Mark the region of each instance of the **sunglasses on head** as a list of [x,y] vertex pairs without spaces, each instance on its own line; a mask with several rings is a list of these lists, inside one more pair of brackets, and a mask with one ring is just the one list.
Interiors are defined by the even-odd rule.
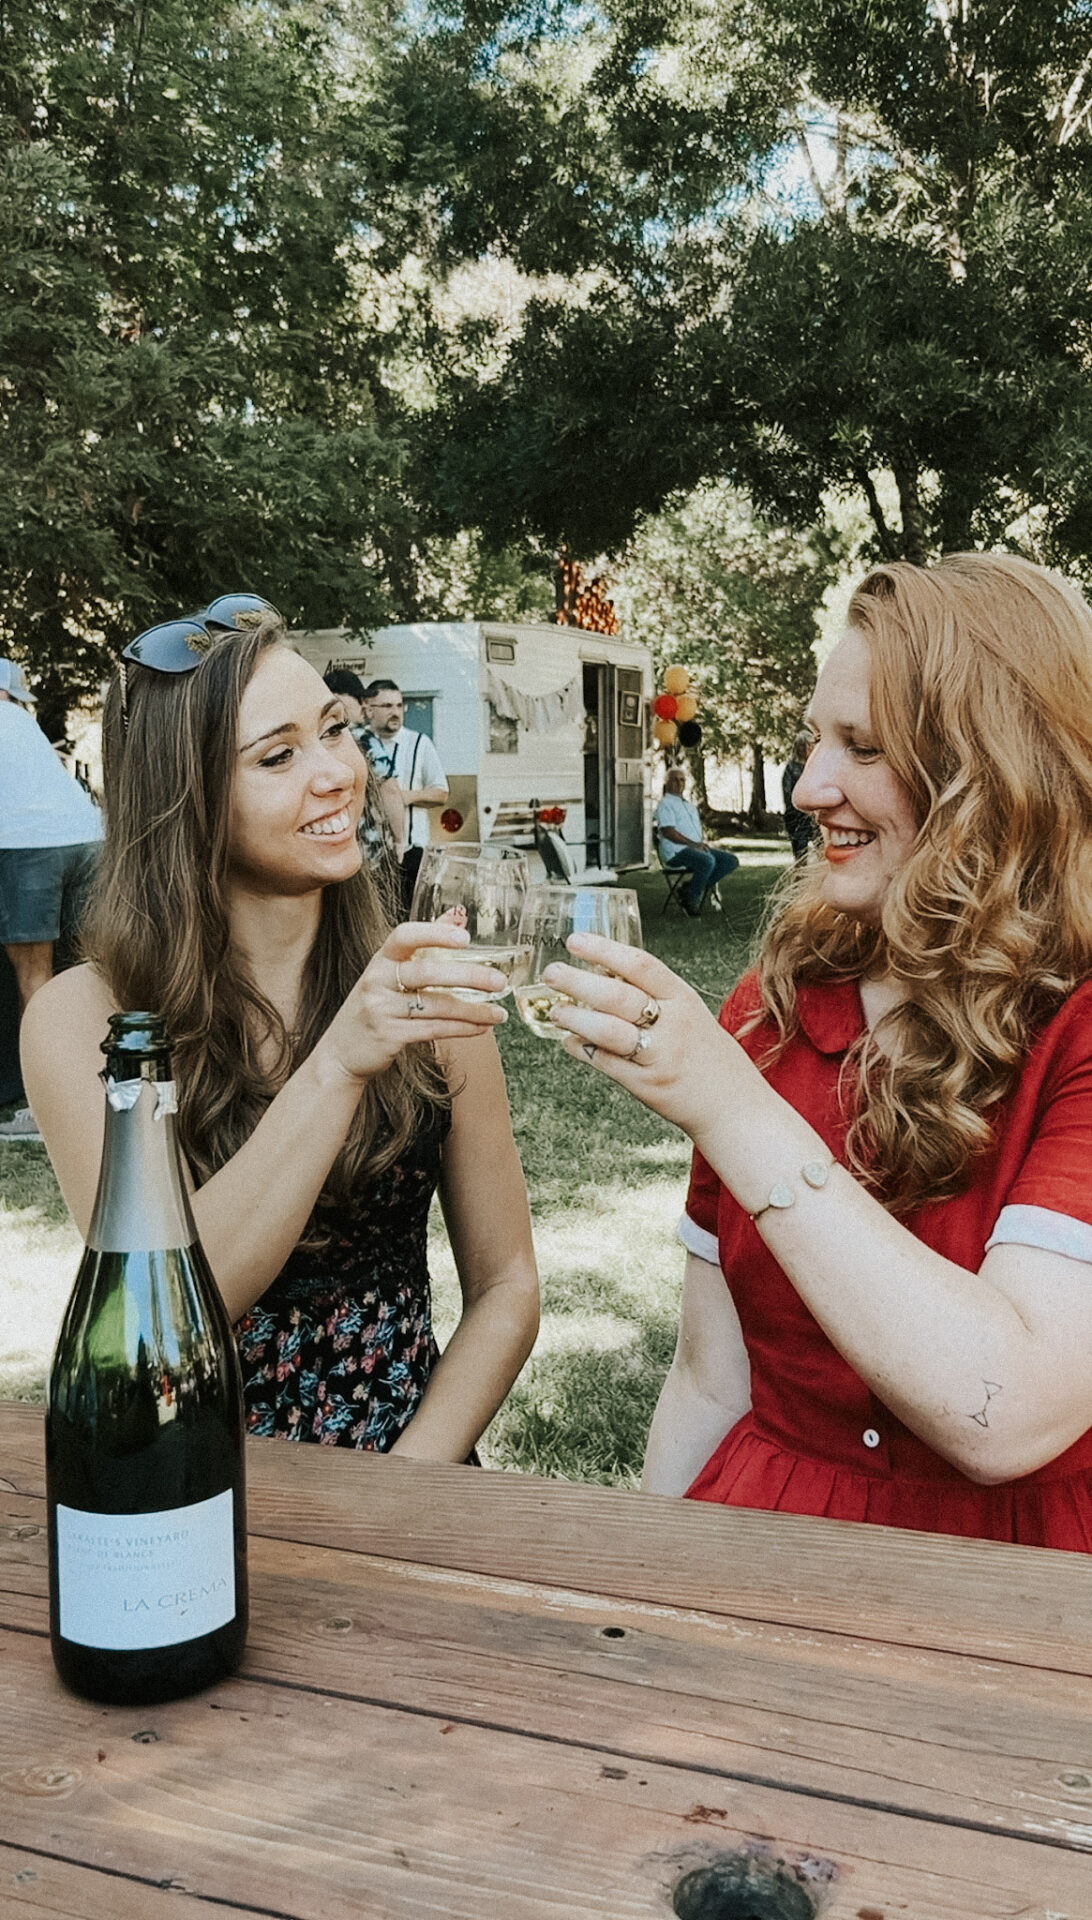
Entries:
[[120,684],[123,730],[128,731],[128,667],[135,664],[151,671],[171,675],[186,674],[196,669],[219,635],[233,631],[250,618],[267,613],[281,617],[269,601],[255,594],[237,593],[220,596],[197,614],[158,624],[140,634],[123,649],[120,659]]
[[244,617],[271,613],[280,618],[272,604],[257,595],[240,593],[221,596],[200,612],[154,626],[144,631],[122,650],[122,662],[139,665],[153,671],[171,674],[187,673],[197,668],[218,634],[233,631]]

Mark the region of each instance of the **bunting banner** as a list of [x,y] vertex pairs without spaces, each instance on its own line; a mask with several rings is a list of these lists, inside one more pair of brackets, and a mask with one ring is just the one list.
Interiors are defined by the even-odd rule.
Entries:
[[528,694],[504,679],[493,667],[488,666],[485,675],[485,692],[499,718],[513,719],[528,731],[543,734],[553,732],[560,726],[581,724],[585,716],[582,674],[578,674],[563,688],[541,695]]

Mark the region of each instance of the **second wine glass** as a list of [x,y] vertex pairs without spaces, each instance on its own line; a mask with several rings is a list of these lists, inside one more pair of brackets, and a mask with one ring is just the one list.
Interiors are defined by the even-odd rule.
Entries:
[[523,984],[514,985],[516,1008],[523,1022],[539,1037],[562,1040],[566,1031],[552,1023],[550,1016],[554,1006],[574,1004],[573,997],[544,982],[542,973],[554,961],[604,975],[608,970],[578,959],[566,948],[569,935],[575,932],[595,933],[633,947],[643,945],[637,894],[632,889],[534,885],[527,890],[518,936],[519,945],[529,955]]

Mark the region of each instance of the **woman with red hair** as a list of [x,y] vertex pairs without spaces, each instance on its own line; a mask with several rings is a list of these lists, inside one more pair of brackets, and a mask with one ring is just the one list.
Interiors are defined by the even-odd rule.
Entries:
[[756,961],[714,1019],[697,993],[649,956],[576,935],[571,947],[610,972],[551,975],[584,1003],[556,1011],[567,1045],[685,1130],[696,1146],[682,1237],[688,1253],[679,1342],[651,1428],[644,1485],[711,1501],[1089,1551],[1092,1539],[1092,613],[1068,583],[1017,557],[968,553],[926,569],[898,563],[876,569],[853,594],[846,632],[824,664],[808,716],[811,751],[792,798],[821,833],[816,856],[792,874]]

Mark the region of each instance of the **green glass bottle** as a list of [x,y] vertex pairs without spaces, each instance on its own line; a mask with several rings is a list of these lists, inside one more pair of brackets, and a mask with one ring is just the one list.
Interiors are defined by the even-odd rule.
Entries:
[[242,1392],[237,1352],[227,1313],[199,1243],[184,1183],[176,1127],[169,1038],[162,1020],[145,1012],[114,1015],[104,1047],[107,1108],[103,1160],[88,1241],[61,1328],[49,1378],[46,1421],[52,1651],[60,1678],[76,1693],[124,1705],[158,1701],[192,1692],[229,1674],[241,1659],[247,1628],[246,1532]]

